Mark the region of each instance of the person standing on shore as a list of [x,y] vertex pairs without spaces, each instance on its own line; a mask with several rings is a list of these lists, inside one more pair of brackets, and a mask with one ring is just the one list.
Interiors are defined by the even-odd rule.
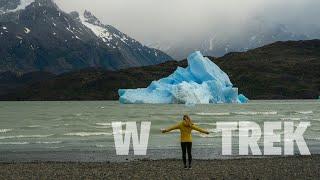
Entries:
[[[193,129],[202,133],[209,134],[209,132],[205,130],[200,128],[193,124],[191,119],[188,115],[184,115],[183,117],[183,121],[179,122],[178,124],[167,129],[162,130],[162,133],[166,133],[176,129],[179,129],[181,134],[180,137],[181,141],[182,157],[184,165],[185,170],[186,169],[188,168],[191,169],[192,157],[192,152],[191,154],[192,146],[192,135],[191,133]],[[186,153],[188,153],[188,161],[189,165],[187,168],[186,158]]]

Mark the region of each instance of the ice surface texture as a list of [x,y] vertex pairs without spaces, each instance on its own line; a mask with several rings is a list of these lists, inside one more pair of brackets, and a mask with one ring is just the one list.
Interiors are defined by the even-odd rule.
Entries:
[[151,83],[147,88],[133,89],[119,89],[118,93],[120,97],[119,99],[120,103],[128,104],[137,103],[162,103],[167,104],[171,103],[188,104],[198,104],[221,103],[245,103],[249,100],[242,94],[238,95],[238,88],[234,88],[227,74],[220,69],[217,65],[197,51],[188,56],[188,67],[184,68],[178,67],[174,73],[167,77]]

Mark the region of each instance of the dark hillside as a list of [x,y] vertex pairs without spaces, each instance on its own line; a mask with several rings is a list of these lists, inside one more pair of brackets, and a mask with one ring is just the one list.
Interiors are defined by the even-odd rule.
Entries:
[[[298,41],[278,42],[246,52],[240,53],[230,53],[220,58],[214,59],[214,62],[220,66],[230,77],[235,86],[239,87],[239,91],[247,96],[251,99],[304,99],[317,98],[320,94],[320,40],[312,40],[308,41]],[[99,69],[89,69],[63,74],[51,79],[34,83],[27,85],[0,97],[3,100],[114,100],[118,99],[117,90],[120,88],[131,88],[146,87],[153,81],[169,75],[179,66],[185,67],[187,65],[186,60],[178,62],[172,61],[157,65],[121,70],[116,72]]]

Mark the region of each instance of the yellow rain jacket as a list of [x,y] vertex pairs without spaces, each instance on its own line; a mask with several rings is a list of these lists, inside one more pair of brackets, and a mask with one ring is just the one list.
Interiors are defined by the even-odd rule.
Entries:
[[182,121],[176,125],[169,128],[164,131],[165,132],[169,132],[176,129],[179,129],[181,134],[181,142],[192,142],[192,136],[191,131],[194,130],[199,131],[199,132],[208,134],[208,131],[205,130],[200,128],[193,124],[190,126],[189,127],[185,121]]

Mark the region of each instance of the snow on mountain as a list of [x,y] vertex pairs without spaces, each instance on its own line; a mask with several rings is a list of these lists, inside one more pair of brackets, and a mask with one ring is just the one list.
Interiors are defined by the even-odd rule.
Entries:
[[116,48],[120,50],[121,51],[127,51],[126,48],[129,47],[138,54],[144,53],[145,55],[156,57],[155,59],[162,56],[164,54],[156,48],[148,48],[150,47],[144,45],[113,27],[114,26],[108,25],[106,25],[100,22],[101,21],[90,12],[86,10],[85,10],[83,14],[79,15],[79,18],[80,22],[88,28],[108,46],[115,49]]
[[[44,71],[52,72],[57,74],[74,70],[92,67],[111,70],[115,70],[132,67],[144,66],[158,64],[172,59],[171,57],[159,50],[145,46],[110,25],[105,25],[98,20],[93,14],[87,11],[81,14],[74,12],[68,13],[64,12],[51,0],[18,1],[6,0],[6,2],[0,1],[0,9],[4,10],[8,13],[0,14],[0,45],[2,51],[0,55],[0,72],[7,71],[19,72]],[[10,9],[10,12],[6,11]]]
[[36,1],[34,0],[20,0],[20,3],[15,9],[7,11],[10,12],[15,12],[19,10],[23,10],[24,9],[32,3]]
[[80,17],[81,23],[82,23],[91,30],[92,30],[93,33],[97,36],[101,38],[104,42],[108,42],[108,41],[112,40],[112,36],[110,36],[110,34],[107,30],[107,29],[102,27],[98,25],[93,24],[88,22],[88,19],[84,16],[81,15]]
[[25,29],[25,33],[28,34],[32,31],[28,28],[26,27],[23,29]]

